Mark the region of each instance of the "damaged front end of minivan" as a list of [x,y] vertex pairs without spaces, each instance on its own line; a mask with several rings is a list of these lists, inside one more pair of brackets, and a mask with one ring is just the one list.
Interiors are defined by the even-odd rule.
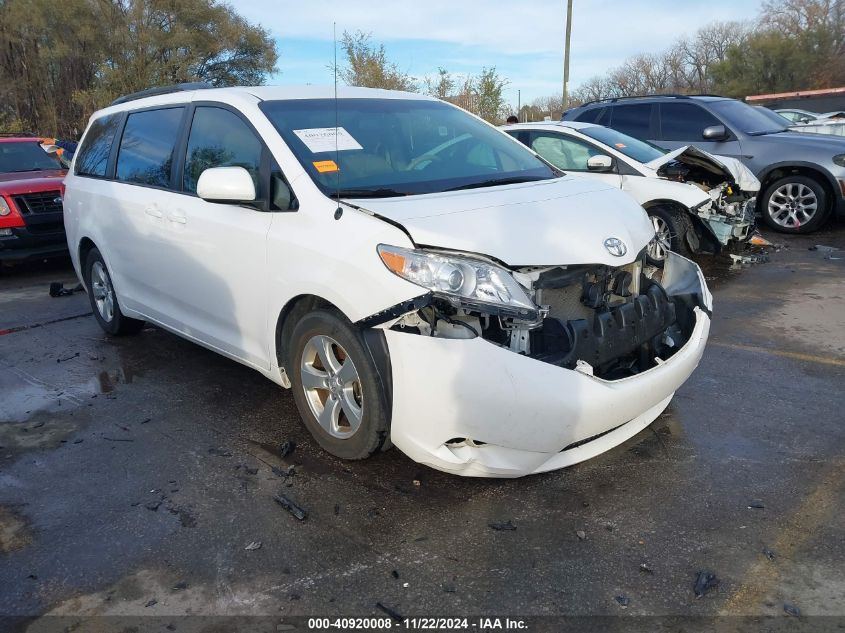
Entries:
[[429,292],[359,321],[359,326],[383,328],[390,350],[395,392],[392,441],[411,458],[439,469],[466,475],[512,477],[564,467],[605,451],[641,430],[660,413],[698,363],[709,329],[711,298],[696,264],[671,252],[662,271],[647,266],[644,249],[632,262],[616,267],[605,264],[507,267],[477,255],[381,246],[378,251],[387,268],[396,274],[428,288]]

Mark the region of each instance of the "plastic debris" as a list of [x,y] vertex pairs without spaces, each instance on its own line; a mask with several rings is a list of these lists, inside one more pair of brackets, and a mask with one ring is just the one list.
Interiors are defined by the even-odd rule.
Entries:
[[231,457],[233,453],[222,448],[217,448],[213,447],[208,449],[209,454],[218,456],[223,457]]
[[794,605],[788,603],[784,603],[783,608],[784,612],[791,616],[800,617],[801,613],[800,608]]
[[296,518],[301,521],[305,520],[307,517],[306,511],[300,507],[294,502],[282,494],[274,495],[273,499],[281,506]]
[[579,540],[583,540],[582,541],[586,539],[586,535],[585,531],[581,530],[577,530],[575,533]]
[[296,442],[288,440],[280,445],[279,450],[279,454],[281,458],[285,458],[292,453],[293,453],[296,448]]
[[252,551],[257,550],[261,548],[262,544],[260,541],[251,541],[244,549],[247,551]]
[[76,352],[75,354],[62,358],[55,359],[57,363],[65,362],[71,360],[80,356],[80,352]]
[[73,294],[84,290],[82,284],[78,284],[72,288],[64,288],[63,282],[51,282],[49,288],[49,295],[54,298],[72,295]]
[[693,588],[696,598],[701,598],[710,590],[719,586],[719,580],[712,572],[706,571],[699,571]]
[[642,572],[650,574],[653,574],[654,572],[653,568],[645,562],[640,564],[639,569]]
[[488,526],[495,531],[513,531],[517,529],[515,525],[509,520],[505,522],[501,522],[489,523]]
[[628,608],[626,607],[630,604],[630,600],[627,596],[623,595],[618,595],[614,597],[616,601],[622,608]]
[[755,246],[773,246],[773,243],[769,241],[763,237],[759,233],[755,233],[751,238],[748,243]]
[[403,622],[406,618],[400,614],[392,608],[386,606],[380,602],[377,602],[375,606],[386,614],[396,622]]
[[188,585],[187,581],[179,581],[181,582],[177,582],[173,587],[173,590],[177,591],[182,590],[188,589]]
[[762,500],[753,500],[747,505],[748,509],[765,509],[765,506]]
[[151,607],[158,603],[159,602],[155,599],[151,599],[145,605],[144,604],[145,608]]
[[776,557],[776,553],[767,547],[763,547],[762,552],[769,560],[774,560]]

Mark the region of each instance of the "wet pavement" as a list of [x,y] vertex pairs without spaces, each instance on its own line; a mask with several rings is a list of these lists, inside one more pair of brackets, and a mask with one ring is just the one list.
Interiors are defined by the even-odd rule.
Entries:
[[[0,616],[22,616],[15,629],[37,631],[41,615],[166,615],[157,631],[183,614],[386,616],[378,603],[402,615],[540,616],[553,615],[761,616],[842,627],[845,620],[845,391],[845,227],[840,225],[806,237],[766,236],[786,246],[760,265],[732,266],[729,258],[701,259],[715,299],[711,341],[698,370],[653,425],[611,452],[566,470],[515,480],[465,480],[419,466],[395,450],[362,462],[343,462],[322,452],[302,428],[290,395],[255,372],[153,327],[134,338],[109,339],[96,326],[84,294],[50,299],[48,282],[77,283],[66,261],[2,271],[0,278]],[[299,520],[272,499],[280,493],[305,510],[308,518]],[[707,588],[699,598],[693,590],[700,571],[716,575]],[[279,446],[293,440],[296,449],[282,459]],[[807,250],[816,244],[838,247],[841,251]],[[491,529],[509,521],[515,529]],[[783,606],[800,609],[799,619]]]

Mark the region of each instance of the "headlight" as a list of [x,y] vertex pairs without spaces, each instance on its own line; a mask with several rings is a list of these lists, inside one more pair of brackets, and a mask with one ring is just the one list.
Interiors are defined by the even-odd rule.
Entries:
[[450,300],[454,305],[476,310],[495,306],[497,314],[503,312],[521,319],[532,320],[537,319],[537,307],[531,300],[524,289],[507,270],[485,261],[467,257],[447,255],[420,250],[407,249],[383,244],[378,246],[379,256],[389,270],[399,276]]
[[8,204],[3,196],[0,196],[0,217],[7,216],[11,214],[11,210]]
[[845,167],[845,154],[841,154],[833,157],[833,161],[836,165],[840,166]]

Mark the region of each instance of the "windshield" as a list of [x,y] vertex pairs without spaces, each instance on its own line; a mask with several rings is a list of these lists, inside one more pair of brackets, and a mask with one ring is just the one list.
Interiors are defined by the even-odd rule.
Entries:
[[613,148],[626,156],[642,163],[647,163],[661,157],[668,152],[650,143],[631,137],[609,128],[597,126],[582,128],[577,131],[585,135]]
[[787,120],[781,124],[773,120],[770,116],[747,104],[736,100],[725,99],[711,102],[710,107],[728,123],[730,127],[737,129],[746,134],[754,136],[775,133],[785,131],[788,124]]
[[34,141],[7,142],[0,142],[0,173],[9,173],[33,171],[63,169],[61,163],[54,157],[46,153],[39,143]]
[[327,196],[374,197],[427,193],[553,178],[560,175],[520,144],[461,110],[441,102],[411,99],[311,99],[307,100],[265,101],[259,105],[314,181]]

